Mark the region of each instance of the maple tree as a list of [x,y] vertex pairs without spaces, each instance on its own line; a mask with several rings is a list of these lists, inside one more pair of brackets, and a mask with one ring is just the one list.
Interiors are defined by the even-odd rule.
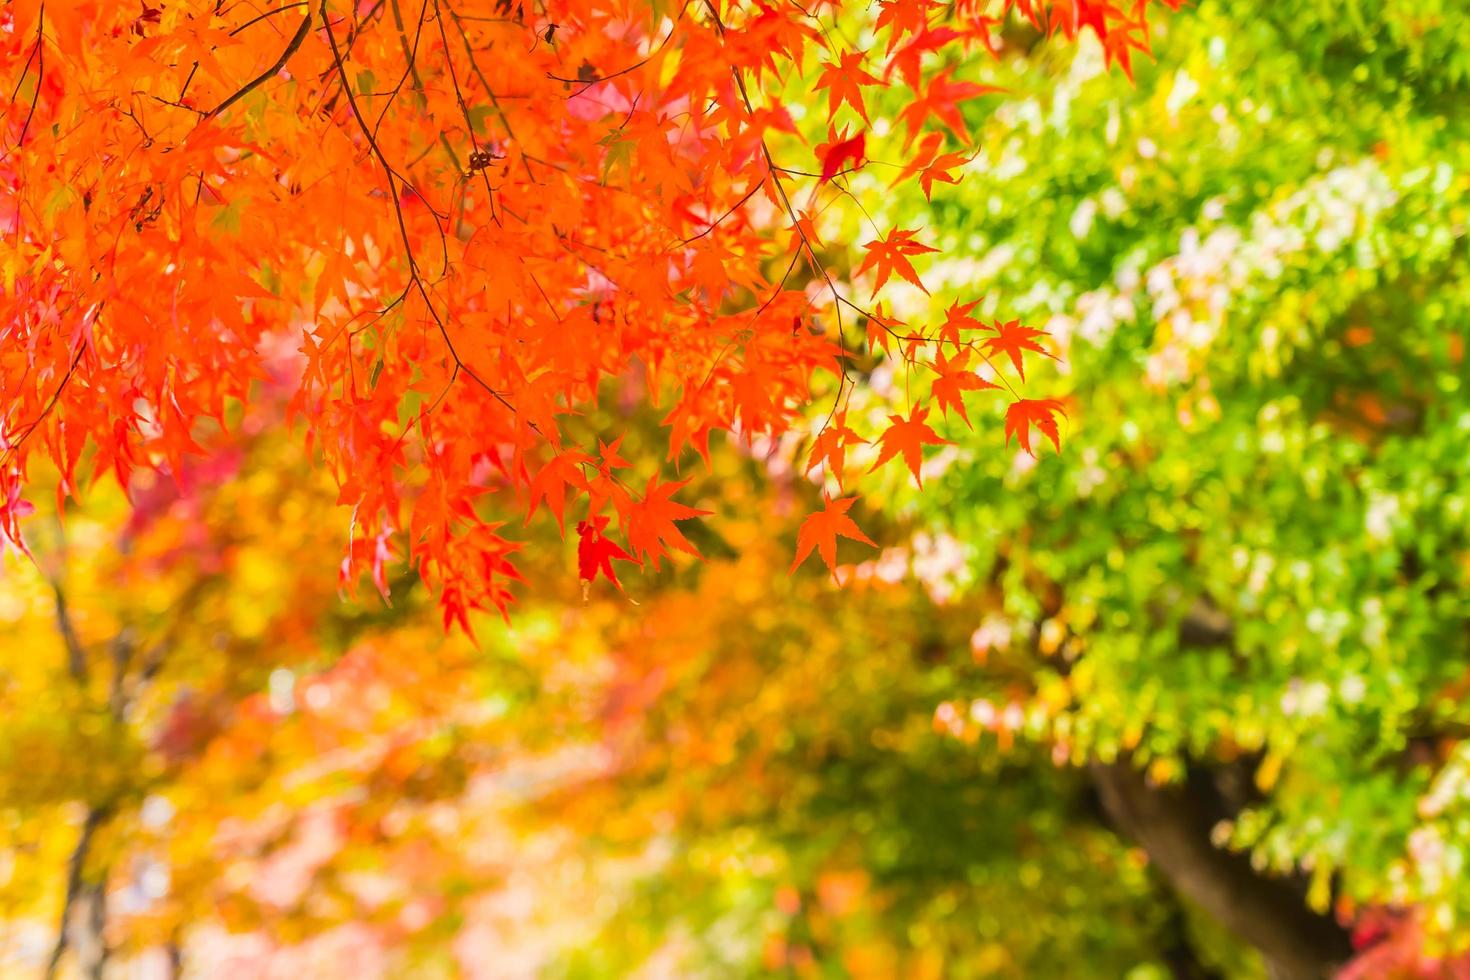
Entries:
[[[857,268],[818,235],[826,208],[852,193],[842,177],[887,154],[929,194],[970,148],[961,106],[993,90],[955,77],[954,56],[995,46],[994,34],[1011,11],[1050,33],[1094,37],[1125,71],[1147,40],[1146,4],[886,0],[873,12],[701,0],[675,7],[625,0],[420,0],[311,0],[264,9],[248,3],[17,0],[3,12],[4,62],[11,74],[0,161],[0,230],[6,241],[0,278],[0,538],[24,549],[25,487],[38,458],[56,464],[64,497],[109,472],[125,487],[137,471],[181,472],[186,459],[232,440],[231,415],[269,374],[299,378],[290,416],[352,510],[343,574],[352,584],[365,571],[382,588],[385,565],[405,555],[439,598],[444,620],[468,629],[471,610],[505,610],[520,571],[506,521],[545,505],[562,527],[568,508],[578,514],[584,582],[617,560],[646,564],[688,547],[677,524],[698,515],[660,470],[692,448],[707,457],[711,433],[775,437],[805,426],[820,389],[840,413],[863,341],[848,330],[901,340],[915,368],[940,337],[855,301],[848,280],[872,275],[875,295],[892,275],[923,289],[915,258],[935,252],[914,229],[875,229]],[[576,423],[613,382],[664,407],[668,446],[630,460],[591,457],[596,438]],[[874,133],[864,99],[897,86],[916,93],[894,133]],[[953,348],[1012,359],[1041,347],[1008,322],[982,344],[948,337]],[[842,450],[858,433],[816,424],[825,478],[840,485]],[[865,49],[827,27],[840,14],[867,23],[876,41]],[[827,112],[811,117],[791,87],[827,91]],[[915,470],[920,444],[892,431],[883,439]],[[950,385],[945,410],[979,385]],[[636,491],[614,469],[641,470]],[[834,392],[813,385],[824,373],[839,379]]]

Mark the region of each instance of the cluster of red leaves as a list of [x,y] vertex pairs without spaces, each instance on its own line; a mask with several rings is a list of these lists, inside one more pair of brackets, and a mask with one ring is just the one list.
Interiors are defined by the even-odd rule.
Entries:
[[[669,462],[720,432],[780,436],[811,416],[813,375],[849,370],[844,306],[882,349],[897,341],[910,362],[941,339],[956,349],[935,361],[940,409],[964,412],[961,393],[983,388],[964,358],[1042,350],[1032,332],[997,324],[982,345],[959,337],[964,321],[926,334],[851,301],[814,249],[811,217],[867,157],[865,132],[837,134],[838,116],[866,125],[865,91],[901,84],[915,95],[901,116],[905,180],[952,183],[966,156],[942,148],[970,138],[959,106],[990,89],[955,78],[948,50],[993,45],[996,19],[1013,7],[1040,27],[1072,36],[1088,27],[1122,66],[1146,38],[1142,1],[1124,10],[1089,0],[1008,0],[1002,11],[973,1],[880,0],[874,22],[882,47],[852,51],[823,21],[844,6],[696,0],[674,8],[642,0],[317,0],[279,5],[191,0],[141,7],[135,0],[14,0],[0,15],[6,99],[0,153],[0,539],[20,544],[21,490],[36,453],[59,467],[64,495],[107,471],[126,485],[137,467],[178,472],[203,441],[228,440],[232,406],[250,402],[262,379],[291,379],[293,414],[354,512],[345,578],[392,558],[395,535],[441,600],[447,624],[510,602],[516,545],[493,517],[583,507],[581,577],[693,549],[676,524],[697,514],[655,470],[640,493],[623,482],[618,448],[569,445],[566,422],[595,402],[605,379],[639,379],[649,400],[666,400]],[[806,150],[791,114],[771,94],[817,54],[830,142]],[[859,273],[923,284],[910,259],[931,251],[916,231],[893,229],[869,242]],[[937,441],[918,404],[879,437],[883,459],[901,456],[915,473],[922,446]],[[1026,449],[1031,424],[1055,441],[1057,402],[1018,400],[1006,421]],[[841,423],[816,432],[817,459],[840,485],[846,445],[863,439]],[[853,528],[825,516],[820,527],[851,536]]]

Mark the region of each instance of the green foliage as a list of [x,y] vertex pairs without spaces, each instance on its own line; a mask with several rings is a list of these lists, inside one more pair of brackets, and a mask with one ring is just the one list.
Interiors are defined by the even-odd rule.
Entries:
[[[1267,798],[1226,831],[1264,867],[1312,874],[1311,903],[1425,903],[1443,936],[1470,918],[1470,894],[1456,886],[1470,837],[1460,786],[1470,575],[1470,403],[1463,350],[1470,318],[1470,263],[1465,238],[1470,209],[1470,117],[1462,108],[1470,17],[1455,4],[1205,3],[1157,26],[1155,64],[1139,69],[1136,87],[1101,71],[1100,57],[1039,46],[991,79],[1027,96],[997,103],[977,127],[983,150],[959,186],[934,195],[930,236],[939,247],[976,258],[933,263],[925,284],[985,289],[993,312],[1050,328],[1066,362],[1046,383],[1070,395],[1063,453],[1035,463],[953,424],[945,434],[961,447],[921,496],[896,488],[897,506],[964,542],[968,578],[996,594],[1032,672],[1031,733],[1078,761],[1130,751],[1164,777],[1188,762],[1260,756],[1257,781]],[[908,224],[925,202],[914,192],[891,202]]]

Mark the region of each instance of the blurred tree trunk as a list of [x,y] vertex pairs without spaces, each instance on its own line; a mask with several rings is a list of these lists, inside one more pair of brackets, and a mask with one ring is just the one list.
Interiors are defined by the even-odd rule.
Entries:
[[1197,775],[1182,785],[1152,786],[1127,758],[1111,763],[1094,762],[1090,772],[1104,808],[1117,829],[1137,843],[1181,897],[1188,899],[1262,954],[1272,980],[1325,980],[1352,955],[1348,934],[1330,917],[1311,912],[1295,882],[1258,875],[1245,855],[1219,849],[1211,842],[1211,829],[1218,819],[1219,796]]
[[88,812],[68,866],[67,886],[56,939],[44,976],[49,980],[56,977],[62,960],[68,947],[75,949],[78,973],[89,980],[101,980],[107,957],[105,938],[107,876],[105,871],[90,880],[86,874],[86,865],[93,837],[110,816],[106,808],[92,807]]

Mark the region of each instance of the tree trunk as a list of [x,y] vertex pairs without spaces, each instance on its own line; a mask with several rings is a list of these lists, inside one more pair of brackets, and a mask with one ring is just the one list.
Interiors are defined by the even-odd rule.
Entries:
[[1272,980],[1324,980],[1352,955],[1347,932],[1330,918],[1308,910],[1298,889],[1290,882],[1261,876],[1253,870],[1246,855],[1221,850],[1211,843],[1211,828],[1216,821],[1209,799],[1194,786],[1153,787],[1126,759],[1110,764],[1094,762],[1090,771],[1104,808],[1118,830],[1137,841],[1178,894],[1194,903],[1244,941],[1256,947],[1264,957]]
[[88,812],[68,865],[67,887],[56,940],[44,974],[46,980],[54,980],[68,946],[76,950],[78,972],[89,980],[101,980],[107,956],[104,934],[106,914],[106,876],[90,881],[85,877],[85,866],[94,835],[109,818],[106,808],[92,807]]

